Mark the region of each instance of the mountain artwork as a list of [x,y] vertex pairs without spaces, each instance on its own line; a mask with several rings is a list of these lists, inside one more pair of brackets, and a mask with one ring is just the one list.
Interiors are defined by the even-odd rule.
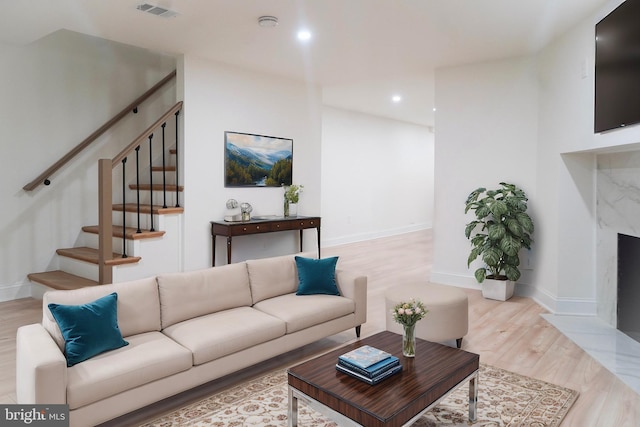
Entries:
[[278,187],[291,185],[292,181],[293,139],[226,131],[225,136],[225,187]]

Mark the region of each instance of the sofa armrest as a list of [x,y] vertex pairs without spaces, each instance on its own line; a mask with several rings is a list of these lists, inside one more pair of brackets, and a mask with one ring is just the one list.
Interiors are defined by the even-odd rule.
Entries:
[[40,323],[19,327],[16,338],[16,385],[17,403],[22,404],[66,404],[67,372],[66,359],[53,339]]
[[341,295],[354,301],[356,306],[355,313],[357,325],[363,324],[366,322],[367,310],[367,277],[357,273],[340,270],[336,270],[336,279]]

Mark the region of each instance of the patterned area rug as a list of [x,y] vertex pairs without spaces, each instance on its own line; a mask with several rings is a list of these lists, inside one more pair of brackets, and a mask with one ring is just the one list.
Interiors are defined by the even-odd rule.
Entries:
[[[487,365],[481,364],[480,371],[477,421],[471,425],[468,420],[468,386],[463,385],[415,423],[415,427],[454,426],[516,426],[557,427],[579,395],[575,391]],[[146,427],[203,426],[216,427],[248,426],[265,427],[287,426],[287,406],[288,400],[286,371],[280,370],[239,385],[161,417],[143,426]],[[300,401],[298,407],[298,425],[306,427],[336,427],[335,423],[311,409]]]

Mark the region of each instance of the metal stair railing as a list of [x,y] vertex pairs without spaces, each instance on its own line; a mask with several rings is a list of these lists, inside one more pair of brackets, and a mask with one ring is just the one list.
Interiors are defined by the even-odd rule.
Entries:
[[[129,155],[134,151],[136,152],[136,191],[137,233],[141,233],[140,218],[140,189],[139,174],[140,166],[138,153],[142,143],[148,139],[149,143],[149,168],[151,175],[153,174],[152,159],[152,145],[154,133],[158,128],[162,128],[162,144],[163,154],[162,158],[163,182],[162,189],[165,202],[163,207],[166,207],[166,180],[164,176],[166,167],[164,152],[165,142],[164,129],[169,118],[173,115],[175,116],[176,137],[175,143],[176,157],[176,207],[180,206],[179,202],[178,169],[179,136],[178,132],[179,112],[182,108],[184,102],[180,101],[173,106],[129,144],[118,154],[112,159],[99,159],[98,167],[99,222],[98,226],[99,230],[99,284],[112,283],[112,267],[107,261],[112,258],[113,250],[112,231],[113,227],[112,208],[113,202],[112,181],[113,171],[117,166],[122,165],[122,197],[123,233],[122,242],[123,248],[122,257],[127,257],[126,250],[126,189],[125,166]],[[153,220],[153,180],[151,176],[150,187],[150,203],[151,227],[150,231],[154,231]]]

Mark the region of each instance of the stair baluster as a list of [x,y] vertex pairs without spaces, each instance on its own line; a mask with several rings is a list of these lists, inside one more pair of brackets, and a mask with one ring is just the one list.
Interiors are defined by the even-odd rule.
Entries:
[[175,165],[176,171],[175,169],[176,185],[176,208],[180,208],[179,199],[179,171],[178,167],[179,163],[179,159],[178,155],[179,149],[179,137],[178,130],[179,114],[180,110],[175,112],[176,122],[175,130],[176,134],[175,144],[176,156]]
[[166,150],[165,145],[165,132],[166,122],[162,124],[162,164],[163,186],[163,208],[167,208],[166,199],[166,171],[165,150]]
[[140,190],[139,167],[139,153],[140,147],[139,145],[135,148],[136,154],[136,193],[137,201],[136,205],[137,215],[137,228],[136,233],[141,233],[140,220]]
[[[123,230],[126,230],[126,198],[125,200],[126,194],[126,167],[127,157],[122,158],[122,204],[123,216],[122,220],[123,224],[122,223]],[[122,241],[123,245],[122,258],[127,258],[126,249],[126,232],[124,232]]]
[[153,184],[153,179],[152,156],[152,140],[154,135],[150,133],[149,138],[149,159],[150,181],[150,192],[149,190],[150,198],[150,210],[151,208],[150,217],[150,231],[155,231],[154,226],[153,203],[153,191],[154,193]]
[[[30,274],[28,279],[54,289],[68,289],[113,283],[113,267],[121,265],[138,263],[142,257],[128,254],[128,240],[133,240],[162,237],[165,231],[146,230],[141,228],[142,214],[162,215],[182,213],[179,198],[181,190],[178,177],[179,115],[183,104],[180,100],[112,159],[98,159],[98,226],[83,226],[81,231],[98,235],[98,248],[83,247],[59,249],[55,252],[60,256],[92,264],[96,264],[98,268],[98,277],[96,281],[61,270]],[[140,184],[141,161],[139,151],[145,139],[149,138],[150,146],[150,169],[155,172],[159,169],[151,165],[152,156],[151,147],[153,131],[163,127],[163,206],[153,206],[153,195],[149,207],[142,206],[140,191],[154,191],[153,184]],[[170,153],[176,154],[176,166],[167,166],[166,151],[167,142],[165,128],[172,113],[176,116],[176,151],[170,148]],[[171,184],[166,183],[165,169],[176,173],[176,207],[166,207],[166,190],[171,188]],[[127,195],[127,190],[137,188],[136,198],[137,224],[136,233],[127,233],[127,215],[134,212],[133,202],[128,204],[126,200],[132,200],[133,195]],[[134,150],[136,151],[136,184],[127,184],[126,162]],[[122,165],[122,200],[118,202],[117,185],[112,188],[115,170]],[[122,237],[122,253],[115,258],[113,244],[118,237]],[[122,210],[121,226],[113,226],[113,212]],[[161,188],[157,184],[156,192]],[[152,227],[154,220],[151,215]]]

